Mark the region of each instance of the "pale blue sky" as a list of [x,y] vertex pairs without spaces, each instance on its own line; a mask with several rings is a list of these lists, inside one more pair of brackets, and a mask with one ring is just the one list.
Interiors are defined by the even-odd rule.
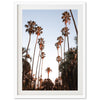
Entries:
[[[63,12],[66,11],[70,12],[68,11],[70,10],[23,10],[22,17],[22,22],[23,20],[22,24],[23,32],[22,45],[23,47],[27,47],[29,36],[27,32],[25,32],[25,24],[27,24],[27,21],[34,20],[37,24],[43,28],[43,34],[40,34],[42,35],[38,37],[43,37],[45,41],[45,45],[44,52],[46,53],[46,57],[44,58],[43,67],[43,78],[47,78],[47,73],[45,71],[46,68],[49,67],[53,70],[52,71],[50,75],[50,78],[54,81],[58,76],[58,64],[56,60],[57,54],[57,50],[55,46],[55,44],[57,41],[57,37],[62,35],[61,30],[61,29],[66,26],[65,25],[62,21],[61,17]],[[71,22],[69,26],[68,24],[69,32],[70,32],[69,39],[70,48],[76,46],[74,38],[76,36],[76,32],[74,26],[72,18],[71,17]],[[30,50],[29,53],[31,56],[32,58],[34,49],[34,44],[36,40],[36,34],[35,34],[33,35],[32,35],[31,39],[30,48],[29,46]],[[78,11],[76,10],[72,10],[72,12],[74,16],[76,24],[77,26],[78,22]],[[33,72],[35,73],[35,70],[37,59],[38,54],[39,50],[38,45],[37,43],[36,53],[35,57],[34,70]],[[66,51],[67,49],[67,40],[66,42]]]

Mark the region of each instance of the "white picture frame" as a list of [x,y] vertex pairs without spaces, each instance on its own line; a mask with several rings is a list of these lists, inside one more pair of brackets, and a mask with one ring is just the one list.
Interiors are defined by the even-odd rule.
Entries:
[[[15,46],[16,44],[15,53],[16,53],[15,56],[15,98],[85,98],[86,96],[86,4],[83,2],[62,2],[64,3],[58,2],[38,2],[40,3],[34,2],[19,2],[15,3]],[[21,59],[22,47],[21,49],[22,43],[21,41],[22,37],[22,10],[25,9],[77,9],[78,11],[78,33],[81,33],[79,34],[78,35],[78,43],[79,49],[78,66],[82,66],[80,67],[78,67],[78,91],[41,91],[22,91],[21,80],[23,79],[21,78],[22,74]]]

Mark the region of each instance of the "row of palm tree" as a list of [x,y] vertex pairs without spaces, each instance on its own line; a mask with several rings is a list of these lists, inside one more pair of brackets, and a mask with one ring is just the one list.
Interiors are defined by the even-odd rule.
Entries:
[[[26,49],[24,48],[22,48],[22,52],[23,68],[23,77],[22,75],[23,83],[23,89],[38,89],[42,87],[40,86],[46,85],[44,89],[62,89],[76,89],[76,87],[77,81],[76,83],[77,77],[77,60],[77,48],[71,50],[69,46],[69,30],[67,24],[70,24],[71,19],[70,17],[72,16],[73,21],[77,35],[77,37],[75,38],[77,41],[78,33],[78,32],[74,18],[71,10],[70,9],[71,16],[70,16],[69,12],[65,11],[67,12],[62,13],[62,17],[64,24],[65,22],[65,27],[61,29],[62,35],[62,36],[57,37],[57,43],[56,41],[55,45],[57,49],[57,55],[56,59],[58,63],[58,77],[55,81],[56,84],[54,85],[53,86],[52,82],[49,78],[49,74],[52,70],[51,71],[50,67],[47,67],[46,71],[48,75],[48,79],[47,79],[43,81],[42,76],[43,65],[43,61],[45,57],[45,52],[43,52],[45,40],[41,37],[40,39],[39,37],[43,32],[41,27],[37,25],[35,21],[28,21],[26,25],[25,24],[26,30],[27,33],[28,31],[29,35],[29,39],[28,44]],[[34,46],[33,57],[31,58],[28,52],[31,40],[31,36],[32,34],[36,34],[36,41]],[[36,49],[38,43],[39,47],[39,50],[38,57],[36,65],[36,70],[34,74],[33,73],[34,68],[34,64]],[[66,37],[67,39],[67,44],[68,48],[67,53],[65,49]],[[30,59],[30,63],[32,60],[32,65],[30,65],[29,61],[28,63],[28,59]],[[64,51],[62,51],[62,43],[64,43],[63,48]],[[69,86],[72,84],[73,81],[73,87]],[[52,86],[47,85],[50,84],[48,83],[52,84]],[[65,87],[62,87],[62,83],[64,85]],[[71,79],[74,78],[74,81]],[[58,52],[61,51],[61,53]],[[69,69],[72,68],[74,69]],[[70,84],[67,83],[69,82]],[[64,53],[64,57],[63,55]],[[67,65],[67,69],[66,67]],[[61,75],[60,73],[61,71]],[[48,86],[50,87],[47,87]]]
[[[68,32],[69,30],[67,26],[67,23],[70,23],[71,19],[70,19],[71,16],[73,21],[75,28],[77,37],[76,35],[75,39],[77,44],[78,34],[78,32],[74,18],[71,9],[70,11],[71,15],[70,17],[70,15],[67,11],[62,14],[63,23],[64,21],[65,23],[65,27],[61,30],[62,34],[63,36],[64,34],[64,60],[61,61],[59,65],[59,69],[61,73],[62,85],[65,90],[77,90],[78,86],[77,77],[79,76],[77,76],[78,74],[77,61],[78,63],[77,59],[78,55],[77,57],[77,52],[78,46],[75,48],[70,48],[69,45],[69,35],[70,33]],[[65,48],[66,36],[67,38],[67,43],[68,49],[66,53]]]
[[[69,30],[67,26],[67,23],[70,23],[70,17],[71,17],[69,13],[67,11],[63,13],[62,16],[63,22],[65,22],[65,27],[61,29],[63,30],[61,30],[63,37],[64,35],[64,40],[62,36],[60,36],[56,39],[58,40],[56,44],[55,42],[55,45],[57,49],[58,55],[56,59],[58,63],[58,77],[60,77],[59,66],[60,61],[61,62],[63,58],[62,57],[62,44],[64,41],[64,51],[63,55],[65,52],[65,46],[66,38],[67,36],[68,49],[69,51],[69,36],[68,38],[69,33],[68,30]],[[59,55],[59,48],[61,48],[61,58]]]
[[[71,10],[70,8],[70,13],[66,11],[63,13],[62,12],[62,17],[61,17],[64,23],[65,23],[65,27],[63,29],[62,27],[61,33],[62,31],[62,36],[60,36],[56,39],[58,40],[56,44],[55,42],[55,45],[57,49],[58,55],[56,59],[58,63],[58,82],[61,77],[60,74],[61,70],[60,72],[59,67],[61,64],[66,62],[66,53],[65,49],[66,45],[65,47],[66,39],[67,36],[67,46],[68,50],[66,51],[68,52],[72,52],[70,51],[69,42],[69,33],[70,35],[69,30],[67,24],[70,24],[71,20],[71,17],[72,17],[76,32],[77,35],[76,40],[78,36],[78,31],[76,25],[73,15],[72,11]],[[63,50],[64,58],[62,56],[62,44],[64,41],[64,45],[63,49],[64,51]],[[59,48],[61,48],[61,57],[59,54]],[[76,54],[74,55],[72,56],[74,56],[78,55]],[[68,60],[68,58],[67,56],[67,60]],[[65,65],[68,66],[68,64]],[[65,73],[64,70],[63,73]],[[68,54],[67,52],[67,55],[68,56]],[[71,12],[71,16],[70,15]],[[71,58],[70,60],[72,60]],[[63,36],[65,37],[62,37]]]
[[[28,31],[29,35],[29,39],[27,47],[27,49],[23,52],[26,53],[25,56],[25,61],[27,61],[28,57],[30,57],[28,53],[29,47],[31,40],[31,35],[35,33],[37,35],[36,38],[35,46],[34,47],[33,58],[31,58],[32,62],[32,66],[29,67],[31,67],[30,70],[32,75],[31,75],[33,79],[33,76],[35,76],[34,80],[35,78],[35,85],[36,87],[37,75],[37,70],[38,72],[38,80],[39,82],[40,74],[40,67],[41,69],[41,78],[42,76],[42,72],[43,64],[43,60],[45,56],[45,53],[43,52],[44,46],[44,39],[42,38],[38,39],[38,37],[43,33],[42,29],[43,30],[40,26],[37,25],[35,21],[28,21],[26,25],[25,24],[26,30],[27,33]],[[39,51],[37,63],[36,67],[36,71],[34,75],[33,73],[34,63],[35,55],[37,44],[38,42],[39,46]],[[42,59],[42,63],[41,65],[41,61]],[[40,63],[39,61],[40,58]],[[24,68],[23,71],[24,73]]]
[[28,51],[31,39],[31,34],[35,34],[34,33],[37,35],[35,44],[34,49],[33,57],[32,64],[32,75],[33,73],[34,61],[35,57],[36,45],[37,47],[38,37],[43,33],[42,29],[43,30],[39,25],[38,27],[35,21],[30,21],[26,22],[29,23],[25,25],[26,29],[26,32],[30,33],[29,34],[29,41],[28,42],[26,54],[28,53]]

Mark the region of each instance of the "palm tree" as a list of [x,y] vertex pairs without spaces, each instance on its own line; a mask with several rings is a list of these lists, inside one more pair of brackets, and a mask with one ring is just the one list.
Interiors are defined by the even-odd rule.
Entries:
[[26,58],[30,59],[31,62],[31,58],[32,59],[28,53],[26,55],[27,49],[26,48],[22,48],[22,59],[28,61],[24,58]]
[[70,12],[65,11],[67,12],[62,13],[62,15],[63,23],[64,21],[67,28],[67,24],[69,21],[69,24],[71,19],[69,18],[71,17],[69,13]]
[[71,17],[69,13],[70,12],[65,11],[67,12],[62,13],[62,18],[64,23],[65,21],[65,28],[62,29],[62,36],[63,34],[65,38],[64,41],[64,54],[65,52],[65,45],[66,37],[67,35],[68,48],[69,51],[69,39],[68,34],[69,34],[68,30],[70,29],[67,28],[67,24],[69,21],[69,24],[71,19],[69,18]]
[[[40,67],[42,71],[43,63],[43,58],[45,57],[45,53],[44,52],[43,53],[41,49],[40,61],[39,69],[38,74],[38,87],[39,85],[39,79],[42,78],[42,74],[40,77]],[[42,61],[42,66],[41,63],[41,59]]]
[[25,52],[26,54],[27,49],[26,51],[26,48],[22,47],[22,56]]
[[72,48],[69,50],[70,51],[66,53],[67,64],[68,63],[70,64],[67,66],[67,70],[69,75],[68,77],[69,83],[69,88],[72,89],[77,89],[77,72],[78,74],[77,70],[78,72],[77,65],[77,48]]
[[38,36],[43,33],[42,31],[43,29],[39,26],[37,26],[36,28],[36,32],[35,30],[37,36],[35,45],[34,50],[33,56],[32,67],[32,75],[33,73],[33,68],[34,64],[35,52],[38,39]]
[[[25,25],[26,28],[26,32],[30,33],[29,34],[29,39],[26,51],[26,55],[27,55],[30,43],[31,39],[31,34],[35,34],[34,33],[36,30],[36,23],[33,21],[29,21],[26,23],[29,23]],[[27,58],[26,56],[25,60]]]
[[[40,54],[44,48],[44,40],[45,39],[41,38],[39,40],[38,38],[39,50],[40,48],[39,53],[37,62],[36,71],[35,78],[37,78],[37,72],[39,61]],[[41,61],[41,58],[40,59]],[[39,67],[40,67],[40,66],[39,65]],[[36,83],[35,82],[35,84],[36,84]]]
[[59,56],[58,55],[56,59],[58,63],[58,78],[60,76],[59,67],[59,62],[63,59]]
[[53,90],[54,86],[54,83],[49,79],[44,79],[44,80],[41,85],[41,90]]
[[58,42],[56,44],[55,42],[56,49],[57,47],[58,57],[59,55],[59,42]]
[[71,8],[70,11],[73,21],[76,32],[76,33],[78,37],[78,32],[76,24],[74,18]]
[[[43,82],[42,78],[39,79],[40,83],[40,90],[41,88],[42,82]],[[39,85],[38,84],[38,86],[39,86]]]
[[59,44],[60,46],[59,42],[59,40],[56,44],[55,42],[56,49],[57,47],[58,55],[56,59],[58,63],[58,78],[60,74],[59,71],[59,63],[62,59],[59,55]]
[[[27,50],[26,48],[22,48],[22,81],[23,81],[22,86],[24,91],[25,89],[30,89],[30,87],[29,88],[27,88],[28,85],[29,84],[29,80],[27,75],[30,72],[31,68],[30,64],[26,58],[30,59],[31,60],[31,58],[30,55],[28,53],[26,54]],[[26,80],[27,79],[27,81]],[[30,85],[29,86],[30,86]]]
[[45,56],[45,52],[42,52],[41,55],[42,62],[41,69],[41,77],[42,79],[42,74],[43,64],[43,60]]
[[68,27],[65,27],[61,30],[62,34],[63,36],[64,34],[64,54],[65,52],[65,47],[66,37],[67,37],[68,49],[69,51],[69,39],[68,35],[71,34],[67,31],[69,30]]
[[77,90],[77,80],[78,76],[77,78],[78,71],[77,64],[78,60],[77,62],[77,48],[70,48],[69,51],[68,50],[65,54],[66,61],[62,63],[61,62],[59,68],[60,66],[60,71],[62,74],[61,76],[62,78],[63,83],[62,81],[63,85],[64,86],[65,86],[67,90],[72,90],[70,89]]
[[30,64],[27,60],[26,58],[30,59],[31,61],[31,58],[29,54],[26,54],[27,50],[26,48],[22,48],[22,60],[23,70],[23,74],[27,73],[30,69]]
[[39,49],[40,49],[39,52],[37,63],[36,70],[35,78],[37,75],[37,71],[39,62],[39,58],[41,55],[40,54],[44,48],[44,42],[43,38],[39,38],[41,39],[38,39]]
[[51,68],[49,67],[48,66],[46,70],[48,74],[48,80],[49,78],[49,73],[53,70],[49,69]]
[[62,45],[61,45],[63,41],[63,37],[61,36],[60,36],[57,38],[58,42],[59,46],[60,44],[61,50],[61,59],[62,57]]

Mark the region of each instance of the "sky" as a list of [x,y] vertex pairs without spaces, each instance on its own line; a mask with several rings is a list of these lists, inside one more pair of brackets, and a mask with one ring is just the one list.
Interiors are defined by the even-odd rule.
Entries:
[[[63,12],[68,11],[69,13],[69,10],[67,9],[63,10],[23,10],[22,15],[22,26],[23,30],[21,31],[23,31],[22,38],[22,46],[26,48],[28,43],[29,38],[29,34],[26,32],[25,31],[26,27],[25,29],[25,23],[26,25],[28,20],[29,21],[31,20],[36,22],[39,27],[40,25],[43,29],[43,33],[39,36],[40,39],[40,37],[44,38],[45,42],[45,47],[43,51],[45,52],[46,56],[43,61],[43,72],[42,70],[43,76],[42,74],[43,79],[47,78],[46,68],[49,67],[53,70],[52,71],[49,76],[52,81],[54,82],[55,80],[58,76],[58,64],[56,60],[57,54],[57,50],[55,46],[55,44],[57,41],[57,37],[62,35],[61,30],[61,29],[66,26],[65,25],[61,18]],[[70,48],[75,47],[76,47],[75,41],[74,38],[76,36],[76,32],[74,26],[72,18],[71,17],[71,21],[70,25],[67,25],[69,29],[70,34],[69,37],[69,46]],[[36,40],[36,34],[32,34],[31,37],[31,42],[29,48],[29,53],[32,58],[33,55],[34,47]],[[39,49],[39,45],[37,44],[34,64],[33,73],[34,74],[35,74],[37,61],[38,57]],[[76,23],[77,28],[78,26],[78,11],[76,10],[72,10],[73,15]],[[65,46],[66,51],[68,50],[67,45],[67,40],[66,43],[66,48]],[[62,46],[63,48],[63,43]]]

